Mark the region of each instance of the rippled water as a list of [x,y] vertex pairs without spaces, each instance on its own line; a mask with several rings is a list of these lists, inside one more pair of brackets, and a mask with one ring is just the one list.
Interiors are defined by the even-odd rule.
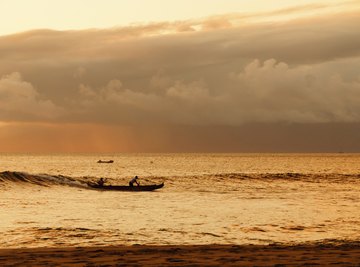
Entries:
[[[38,155],[0,154],[0,247],[79,246],[128,244],[207,244],[211,243],[228,244],[265,244],[277,242],[288,243],[329,240],[360,240],[360,154],[125,154],[91,155],[87,154],[57,155]],[[88,189],[87,182],[106,176],[111,184],[126,184],[133,175],[140,175],[143,185],[165,181],[165,188],[152,192],[107,192]],[[98,159],[115,161],[111,164],[97,164]]]

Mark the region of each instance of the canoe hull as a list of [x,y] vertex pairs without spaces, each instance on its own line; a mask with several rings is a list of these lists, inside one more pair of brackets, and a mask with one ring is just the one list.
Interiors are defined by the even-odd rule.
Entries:
[[153,185],[149,185],[131,186],[133,187],[127,186],[111,186],[113,185],[106,186],[102,186],[95,184],[89,184],[89,187],[100,190],[109,191],[127,191],[132,192],[147,191],[151,191],[162,188],[164,185],[164,183],[160,183],[162,184]]

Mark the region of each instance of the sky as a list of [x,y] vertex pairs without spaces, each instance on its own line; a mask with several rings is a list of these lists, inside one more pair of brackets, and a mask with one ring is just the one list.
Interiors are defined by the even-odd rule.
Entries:
[[318,6],[326,5],[334,8],[339,9],[338,4],[344,2],[335,0],[329,1],[300,0],[302,1],[288,0],[265,1],[263,0],[226,0],[222,1],[212,0],[199,0],[195,1],[191,0],[151,0],[134,0],[130,1],[122,0],[64,0],[60,1],[42,0],[0,0],[0,15],[2,23],[0,25],[0,35],[12,34],[14,33],[36,29],[71,30],[82,30],[87,29],[120,27],[135,24],[139,24],[157,22],[164,22],[204,18],[215,15],[221,15],[231,13],[254,14],[252,13],[268,12],[274,10],[291,8],[297,5],[305,6],[309,5]]
[[282,152],[360,152],[358,137],[360,124],[360,3],[356,1],[242,1],[238,0],[208,1],[117,1],[113,0],[91,1],[0,0],[0,34],[0,152],[42,153],[93,152]]

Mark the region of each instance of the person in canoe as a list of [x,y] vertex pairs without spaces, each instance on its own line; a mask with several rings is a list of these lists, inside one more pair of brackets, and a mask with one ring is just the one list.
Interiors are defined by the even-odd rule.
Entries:
[[136,183],[138,187],[140,184],[137,180],[138,180],[138,176],[136,176],[130,180],[129,185],[130,187],[134,186],[134,183]]
[[106,181],[106,179],[102,178],[100,178],[97,182],[98,185],[100,186],[104,186],[104,185]]

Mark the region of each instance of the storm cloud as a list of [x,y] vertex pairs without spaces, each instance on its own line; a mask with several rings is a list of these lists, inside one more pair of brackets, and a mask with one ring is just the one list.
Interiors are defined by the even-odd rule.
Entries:
[[142,127],[148,125],[199,127],[240,127],[245,124],[258,123],[298,123],[302,124],[323,123],[360,123],[360,13],[355,11],[349,12],[326,13],[289,20],[268,21],[257,19],[292,13],[327,8],[318,4],[263,14],[244,15],[232,14],[197,20],[136,25],[118,28],[71,31],[38,30],[0,37],[0,119],[4,122],[41,122],[55,124],[76,124]]

